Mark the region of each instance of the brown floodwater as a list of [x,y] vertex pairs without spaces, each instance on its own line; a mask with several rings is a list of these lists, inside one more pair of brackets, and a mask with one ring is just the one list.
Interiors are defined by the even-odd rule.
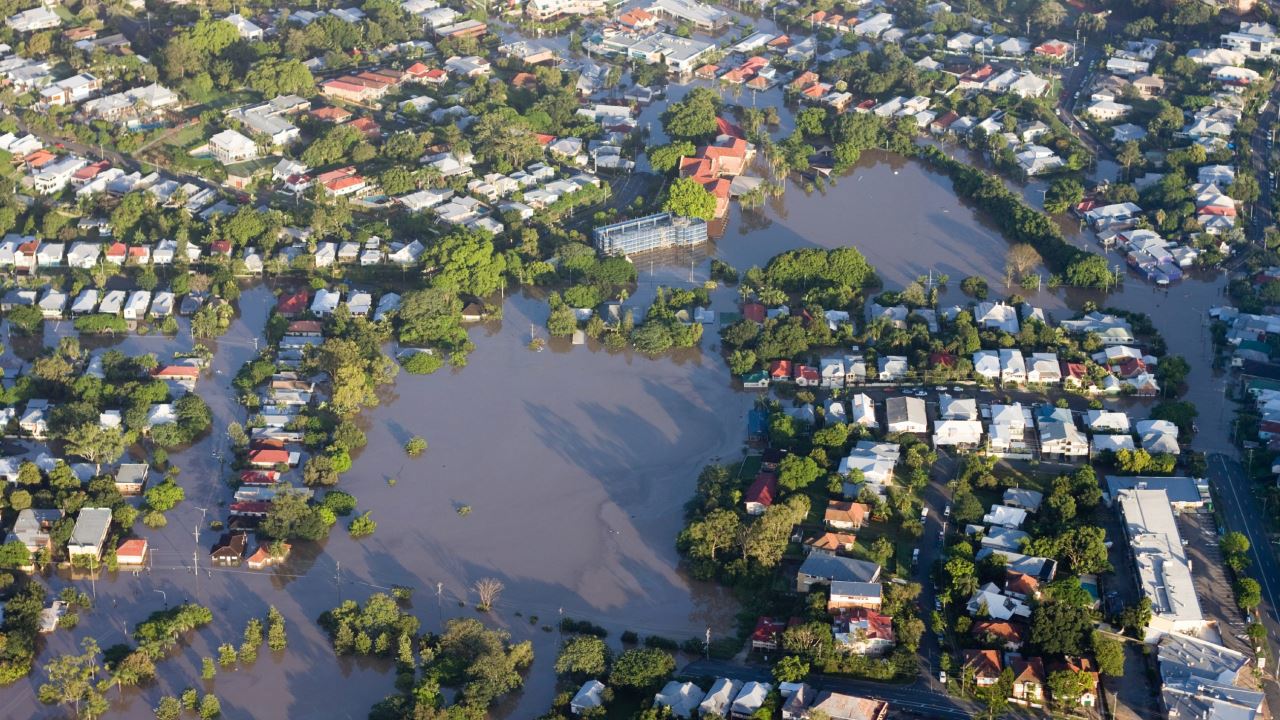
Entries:
[[[224,483],[225,426],[244,417],[229,386],[232,376],[253,353],[274,298],[266,285],[246,289],[232,330],[216,342],[213,366],[198,388],[213,410],[215,431],[174,458],[188,495],[163,530],[137,529],[152,542],[153,570],[74,583],[97,594],[98,610],[85,614],[78,629],[48,636],[40,658],[75,651],[81,637],[93,636],[103,648],[124,640],[137,622],[164,604],[195,600],[213,608],[216,620],[161,664],[157,684],[112,695],[112,718],[148,718],[159,697],[191,685],[219,694],[226,718],[308,716],[364,718],[370,705],[392,691],[392,673],[386,663],[336,659],[314,619],[339,601],[402,585],[415,587],[414,610],[429,630],[451,616],[474,615],[471,587],[479,578],[498,577],[507,588],[488,620],[535,644],[537,658],[524,687],[493,714],[522,719],[544,712],[554,694],[553,662],[560,635],[541,629],[566,615],[607,626],[615,640],[624,628],[681,639],[729,630],[737,606],[722,590],[689,580],[679,569],[673,543],[698,470],[706,462],[740,457],[752,394],[735,391],[717,352],[714,328],[708,329],[702,348],[656,359],[554,341],[540,354],[527,350],[532,325],[541,336],[548,307],[538,296],[507,297],[504,319],[473,328],[474,351],[466,368],[423,377],[402,373],[363,420],[370,439],[341,483],[380,524],[374,536],[355,542],[338,526],[326,542],[298,549],[288,565],[271,572],[207,569],[207,550],[216,538],[200,521],[223,517],[231,492]],[[893,290],[932,270],[952,277],[945,301],[960,302],[959,280],[968,274],[986,277],[997,295],[1007,244],[990,224],[952,194],[949,181],[913,162],[869,152],[856,169],[819,193],[794,185],[760,212],[733,213],[723,236],[702,250],[638,260],[637,303],[651,297],[657,284],[701,284],[707,277],[709,252],[743,269],[788,248],[857,246]],[[1225,422],[1215,422],[1223,381],[1209,370],[1204,310],[1221,301],[1222,278],[1209,275],[1160,291],[1131,276],[1107,303],[1150,313],[1173,351],[1193,362],[1190,398],[1201,407],[1200,444],[1226,444]],[[246,619],[265,615],[267,605],[275,605],[289,622],[289,650],[278,658],[266,652],[248,669],[223,670],[211,684],[199,680],[199,663],[223,642],[237,642]],[[0,717],[59,717],[35,700],[40,673],[0,692]],[[128,337],[115,344],[128,352],[167,354],[190,347],[190,337]],[[1062,317],[1097,294],[1048,290],[1021,294]],[[426,438],[431,446],[420,459],[408,459],[401,447],[414,434]],[[712,294],[715,310],[732,310],[736,292],[724,288]],[[198,549],[201,572],[191,573],[193,551]],[[71,581],[53,576],[55,590]]]

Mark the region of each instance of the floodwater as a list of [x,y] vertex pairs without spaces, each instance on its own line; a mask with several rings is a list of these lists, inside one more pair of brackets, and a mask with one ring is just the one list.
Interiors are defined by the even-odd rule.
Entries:
[[[504,319],[473,330],[477,348],[467,368],[424,377],[402,374],[364,420],[370,441],[341,483],[380,524],[375,536],[354,542],[339,524],[326,542],[298,549],[289,563],[273,572],[207,568],[207,551],[218,533],[194,530],[223,515],[231,492],[224,483],[225,425],[243,418],[229,381],[254,350],[274,298],[264,285],[241,296],[242,315],[217,345],[211,376],[203,377],[199,391],[212,407],[216,432],[174,457],[188,495],[162,531],[137,530],[152,542],[153,570],[75,584],[96,594],[99,608],[83,616],[79,629],[50,636],[41,658],[74,651],[81,637],[93,636],[103,648],[125,640],[135,623],[165,604],[194,600],[213,608],[216,620],[160,666],[160,681],[152,686],[113,694],[113,717],[148,718],[160,695],[191,685],[219,694],[226,717],[364,717],[372,704],[393,690],[389,665],[335,658],[314,619],[343,598],[361,599],[397,584],[416,588],[416,612],[430,630],[449,617],[475,614],[470,588],[480,578],[497,577],[507,586],[489,621],[535,643],[536,661],[524,690],[499,709],[498,716],[530,717],[546,709],[554,693],[553,663],[560,634],[542,629],[564,617],[587,619],[609,628],[615,639],[624,629],[681,639],[728,632],[737,606],[722,589],[688,580],[677,567],[674,539],[700,466],[741,456],[745,418],[753,397],[735,390],[717,355],[694,350],[662,360],[551,343],[541,354],[527,350],[531,325],[544,327],[546,302],[527,295],[507,299]],[[222,671],[212,684],[199,681],[200,658],[215,656],[218,644],[236,641],[247,618],[264,615],[269,604],[278,607],[289,623],[290,647],[280,658],[265,652],[249,669]],[[0,717],[58,716],[35,702],[38,673],[0,694]],[[165,353],[190,345],[179,336],[160,349],[157,338],[125,338],[126,350]],[[412,434],[426,437],[431,449],[420,459],[408,459],[401,447]],[[193,554],[198,551],[201,571],[192,575]],[[55,590],[68,581],[54,577]]]
[[[245,419],[229,385],[237,369],[255,353],[273,297],[267,286],[258,284],[239,299],[241,314],[227,335],[214,342],[216,357],[199,390],[214,411],[214,433],[173,456],[188,495],[161,531],[136,528],[152,542],[153,570],[75,583],[97,595],[99,609],[84,615],[78,629],[49,636],[39,658],[75,651],[81,637],[92,636],[104,648],[126,639],[136,622],[167,604],[195,600],[213,608],[216,620],[161,664],[158,683],[112,696],[114,718],[148,718],[159,697],[191,685],[219,694],[226,717],[291,717],[364,718],[370,705],[394,690],[388,663],[335,658],[315,619],[338,601],[405,584],[416,589],[414,609],[428,630],[455,616],[474,616],[472,586],[479,578],[498,577],[507,588],[487,620],[535,643],[536,660],[523,690],[494,712],[498,717],[531,718],[546,709],[554,693],[553,663],[560,634],[542,630],[565,616],[595,621],[616,636],[625,628],[680,639],[727,632],[737,606],[722,590],[689,580],[679,569],[673,542],[698,471],[706,462],[740,457],[751,394],[736,391],[717,352],[714,326],[708,329],[701,348],[658,359],[554,341],[541,354],[527,350],[531,330],[543,336],[547,306],[538,296],[518,295],[506,299],[504,319],[471,330],[476,347],[466,368],[423,377],[402,373],[363,420],[370,440],[341,484],[380,525],[373,537],[354,542],[339,525],[324,543],[297,548],[289,563],[273,572],[207,568],[207,551],[216,538],[206,522],[226,515],[226,424]],[[870,151],[850,174],[809,193],[795,183],[760,211],[733,210],[724,234],[707,247],[638,260],[637,302],[652,296],[656,284],[698,285],[707,279],[709,254],[744,269],[789,248],[857,246],[890,289],[897,289],[932,270],[952,278],[943,302],[962,302],[958,282],[967,275],[985,276],[998,297],[1007,243],[983,217],[953,195],[949,180],[909,160]],[[1193,364],[1188,398],[1201,408],[1199,449],[1228,447],[1222,396],[1223,379],[1212,372],[1205,311],[1221,301],[1222,277],[1213,275],[1159,290],[1132,277],[1110,297],[1068,290],[1017,293],[1062,318],[1089,300],[1149,313],[1171,347]],[[275,658],[267,651],[249,668],[222,670],[212,683],[199,681],[199,664],[223,642],[237,642],[246,619],[265,616],[267,605],[275,605],[289,622],[289,651]],[[0,717],[60,717],[34,700],[41,673],[0,693]],[[192,346],[188,335],[131,337],[112,342],[126,352],[155,352],[160,358]],[[422,458],[409,459],[401,447],[414,434],[426,438],[431,446]],[[713,309],[731,310],[737,293],[727,288],[713,293]],[[1071,241],[1088,246],[1089,233],[1075,230]],[[55,591],[69,580],[50,578]],[[190,572],[197,553],[200,574]]]

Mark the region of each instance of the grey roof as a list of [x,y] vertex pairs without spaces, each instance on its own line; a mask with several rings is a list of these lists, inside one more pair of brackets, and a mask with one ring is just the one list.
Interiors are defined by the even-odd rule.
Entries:
[[1043,494],[1037,491],[1019,488],[1011,488],[1006,490],[1003,496],[1003,502],[1007,505],[1024,508],[1033,511],[1037,511],[1043,499]]
[[1171,503],[1201,503],[1203,499],[1195,479],[1186,476],[1168,477],[1124,476],[1107,475],[1106,480],[1109,493],[1112,497],[1116,497],[1121,490],[1144,488],[1154,490],[1164,490],[1168,496]]
[[1191,678],[1200,681],[1206,680],[1230,684],[1236,680],[1238,673],[1248,665],[1249,659],[1243,654],[1210,642],[1170,632],[1161,639],[1158,648],[1161,676],[1167,681]]
[[111,521],[112,515],[111,510],[106,508],[82,508],[78,516],[69,541],[70,545],[90,546],[100,546],[105,537]]
[[115,477],[115,482],[119,484],[140,484],[146,481],[149,471],[149,465],[142,463],[120,464]]
[[824,555],[820,554],[813,554],[808,556],[800,568],[799,573],[810,576],[824,578],[832,582],[847,581],[868,583],[875,582],[879,577],[881,566],[871,562],[850,558]]
[[999,554],[1005,558],[1007,569],[1033,576],[1043,582],[1051,581],[1056,573],[1057,565],[1056,561],[1047,558],[1024,555],[1019,553],[984,547],[979,550],[975,557],[980,561],[993,554]]
[[882,584],[875,582],[842,581],[832,581],[830,588],[831,595],[843,595],[867,597],[878,597],[882,595]]

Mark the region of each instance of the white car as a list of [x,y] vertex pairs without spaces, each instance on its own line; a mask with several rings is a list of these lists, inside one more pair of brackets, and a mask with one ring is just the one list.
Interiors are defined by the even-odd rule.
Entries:
[[940,670],[938,675],[939,683],[945,685],[947,682],[947,675],[945,670]]

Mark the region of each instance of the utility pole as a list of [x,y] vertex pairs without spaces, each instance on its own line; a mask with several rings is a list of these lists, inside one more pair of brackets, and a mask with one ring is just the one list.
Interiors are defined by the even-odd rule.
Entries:
[[198,557],[200,549],[199,540],[199,536],[200,528],[203,524],[207,508],[196,508],[201,510],[201,519],[199,524],[194,527],[193,534],[194,541],[193,554],[193,570],[195,577],[195,593],[197,600],[200,596],[199,591],[199,580]]
[[338,600],[339,606],[341,603],[341,592],[340,585],[341,581],[340,570],[340,561],[336,561],[335,578],[335,585],[337,593]]
[[705,633],[705,649],[706,655],[709,659],[710,646],[711,638],[711,628],[707,626]]
[[443,625],[442,608],[442,596],[443,582],[436,582],[436,591],[439,622]]

